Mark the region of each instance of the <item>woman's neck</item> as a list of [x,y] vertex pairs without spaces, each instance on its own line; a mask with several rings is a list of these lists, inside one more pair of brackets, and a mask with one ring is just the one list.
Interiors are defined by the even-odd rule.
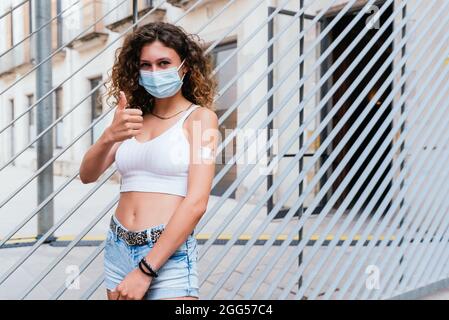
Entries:
[[153,109],[153,113],[163,117],[172,115],[180,111],[185,109],[190,102],[180,94],[174,95],[176,96],[160,99],[156,98]]

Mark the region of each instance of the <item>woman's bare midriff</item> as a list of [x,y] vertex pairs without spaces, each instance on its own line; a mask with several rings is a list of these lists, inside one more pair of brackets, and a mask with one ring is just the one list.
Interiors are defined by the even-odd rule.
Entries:
[[116,217],[123,226],[129,230],[134,231],[140,231],[161,224],[167,224],[170,219],[184,198],[185,197],[176,195],[163,193],[151,192],[121,192],[119,202],[115,212]]

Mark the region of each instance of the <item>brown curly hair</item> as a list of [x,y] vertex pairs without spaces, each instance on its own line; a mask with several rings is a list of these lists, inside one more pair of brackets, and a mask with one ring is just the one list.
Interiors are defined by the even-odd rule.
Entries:
[[115,61],[109,81],[109,87],[106,93],[108,104],[115,106],[119,98],[120,90],[125,93],[130,108],[140,108],[145,115],[153,109],[154,97],[145,90],[139,83],[140,56],[142,47],[157,40],[176,51],[182,60],[186,59],[184,65],[188,66],[189,70],[185,76],[181,90],[184,97],[195,104],[205,107],[215,111],[214,100],[217,88],[217,80],[212,76],[213,64],[211,54],[205,55],[203,42],[198,35],[186,33],[181,27],[165,22],[152,22],[140,27],[125,38],[123,46],[115,52]]

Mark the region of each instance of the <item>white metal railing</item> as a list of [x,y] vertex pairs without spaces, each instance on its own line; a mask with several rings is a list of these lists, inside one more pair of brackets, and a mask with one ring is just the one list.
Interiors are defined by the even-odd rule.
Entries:
[[[301,122],[292,130],[290,121],[279,122],[275,136],[269,136],[266,145],[257,150],[257,160],[269,152],[269,168],[274,179],[225,244],[213,254],[218,238],[267,180],[267,175],[257,175],[252,184],[222,217],[223,221],[201,246],[199,260],[213,255],[207,270],[201,273],[200,282],[203,287],[237,244],[240,236],[265,208],[267,213],[248,240],[204,296],[210,300],[221,294],[230,300],[239,295],[245,298],[312,299],[384,299],[401,295],[406,297],[448,279],[448,212],[446,174],[448,127],[448,69],[440,66],[449,54],[449,35],[443,31],[449,27],[448,2],[417,3],[405,0],[365,1],[360,8],[360,1],[347,1],[331,16],[339,0],[298,1],[296,9],[292,11],[292,1],[283,0],[275,7],[266,7],[267,16],[261,17],[246,38],[238,39],[237,49],[213,70],[214,76],[233,58],[242,53],[261,30],[268,30],[267,42],[254,49],[251,60],[238,66],[238,73],[218,92],[220,97],[249,71],[259,58],[267,57],[266,68],[254,78],[250,85],[239,91],[237,99],[219,119],[220,125],[260,88],[260,83],[268,78],[269,86],[239,118],[237,128],[220,143],[219,153],[268,105],[273,105],[246,142],[214,177],[215,187],[256,141],[258,129],[268,129],[281,114],[286,119],[295,119],[299,114]],[[110,179],[116,170],[111,168],[0,277],[0,289],[31,256]],[[118,195],[26,286],[18,298],[27,298],[62,262],[81,241],[110,211],[118,201]],[[167,1],[154,1],[152,9],[137,18],[117,37],[0,130],[0,135],[60,87],[96,60],[141,21],[165,5]],[[52,57],[99,23],[108,24],[110,19],[125,18],[123,7],[130,9],[134,2],[123,0],[110,5],[102,16],[57,49],[49,56],[0,91],[1,96],[10,91]],[[257,169],[258,163],[242,165],[235,180],[208,210],[195,230],[201,230],[216,217],[231,195]],[[0,210],[113,110],[109,109],[22,183],[0,201]],[[209,53],[231,34],[237,32],[251,15],[266,4],[266,0],[253,0],[204,52]],[[78,176],[76,171],[6,235],[0,239],[0,249]],[[78,108],[102,86],[103,81],[0,167],[0,174],[32,145]],[[244,261],[264,231],[293,197],[287,211],[272,230],[269,237],[250,262]],[[193,33],[197,34],[243,1],[229,0]],[[105,243],[101,243],[79,264],[81,273],[85,273],[102,252]],[[379,271],[379,287],[374,290],[366,286],[367,270]],[[101,287],[103,274],[99,276],[79,298],[89,299]],[[204,2],[197,0],[173,23],[178,24]],[[370,18],[382,20],[375,32],[366,18],[374,7],[375,15]],[[66,282],[50,295],[52,299],[60,299],[68,288]],[[410,144],[419,149],[431,144],[437,147],[426,152],[411,152]],[[361,23],[366,24],[348,44],[344,41]],[[264,206],[282,188],[286,191],[279,195],[271,209]],[[285,36],[299,23],[298,32],[285,43]],[[282,16],[287,20],[282,27],[274,28],[275,19]],[[274,81],[273,72],[279,70],[281,63],[289,65],[284,73],[278,72]],[[287,234],[279,246],[274,243],[287,229]],[[236,271],[245,262],[245,269],[235,279]],[[285,60],[299,46],[298,56]],[[340,25],[350,12],[354,13],[345,25]],[[314,39],[304,42],[306,35],[314,32]],[[232,280],[232,290],[225,291],[224,286]],[[276,153],[272,152],[280,138],[282,143]],[[370,92],[374,92],[369,102],[363,102]],[[272,49],[281,44],[285,45],[282,51]],[[305,138],[306,128],[315,127]],[[293,83],[291,79],[299,70],[299,74]],[[299,94],[299,102],[290,103]],[[282,92],[282,99],[272,102]],[[339,25],[339,33],[331,35]],[[280,260],[283,264],[273,272]],[[269,262],[262,262],[270,254]],[[320,236],[311,242],[317,232]]]

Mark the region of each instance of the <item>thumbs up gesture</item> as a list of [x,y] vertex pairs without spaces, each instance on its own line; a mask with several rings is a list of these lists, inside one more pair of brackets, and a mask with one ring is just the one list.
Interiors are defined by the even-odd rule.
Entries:
[[138,109],[131,108],[127,108],[128,104],[124,92],[120,91],[120,96],[114,115],[112,123],[107,129],[112,141],[117,142],[125,140],[133,137],[139,134],[141,129],[143,125],[143,120],[142,111]]

